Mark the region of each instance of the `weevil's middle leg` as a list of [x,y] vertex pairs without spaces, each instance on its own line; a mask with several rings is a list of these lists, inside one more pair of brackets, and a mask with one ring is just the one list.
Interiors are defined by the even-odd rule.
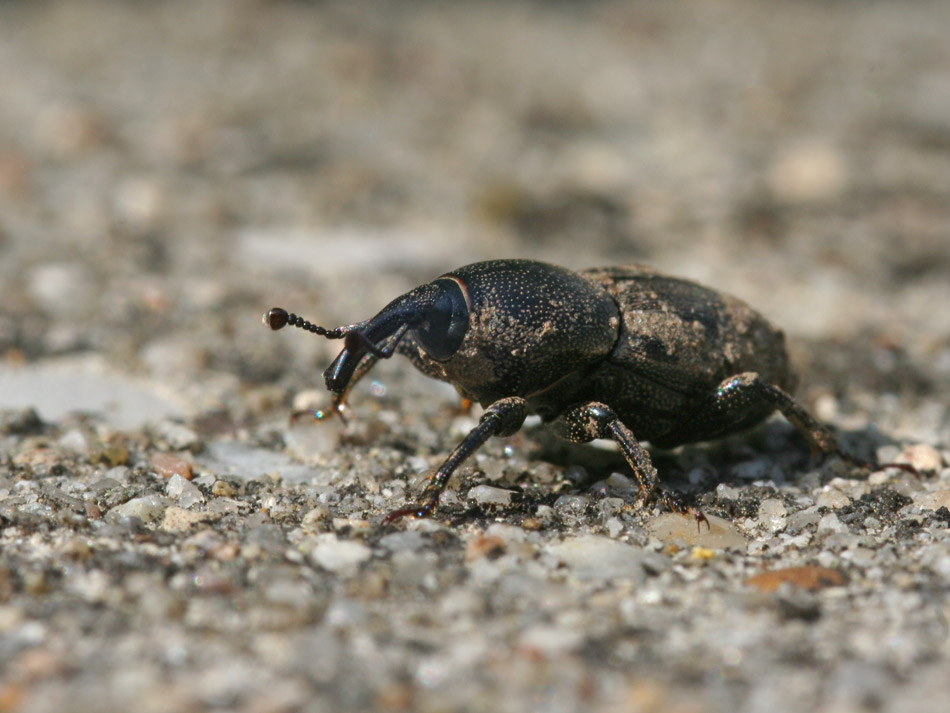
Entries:
[[498,400],[485,409],[477,425],[464,438],[435,473],[428,479],[420,497],[416,504],[390,512],[382,521],[382,525],[387,525],[407,516],[426,517],[436,508],[440,496],[452,475],[461,463],[493,436],[511,436],[520,429],[527,415],[526,401],[520,397],[507,397]]
[[691,513],[698,523],[705,522],[709,528],[709,521],[702,512],[686,503],[682,495],[663,487],[647,452],[632,432],[608,405],[598,402],[591,402],[573,407],[564,412],[555,423],[561,436],[572,442],[583,443],[599,438],[609,438],[615,441],[632,469],[638,483],[639,495],[648,502],[658,502],[671,511],[683,514]]

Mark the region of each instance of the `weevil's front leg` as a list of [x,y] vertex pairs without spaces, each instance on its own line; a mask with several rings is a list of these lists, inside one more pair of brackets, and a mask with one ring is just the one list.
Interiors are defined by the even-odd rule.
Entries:
[[709,528],[709,522],[703,513],[694,507],[687,505],[681,494],[666,489],[662,486],[648,453],[640,444],[636,437],[609,406],[600,402],[592,402],[570,408],[561,415],[555,424],[561,436],[572,442],[583,443],[599,438],[609,438],[615,441],[633,471],[638,483],[639,494],[648,502],[659,502],[669,510],[684,514],[691,513],[698,523],[705,522]]
[[752,404],[767,403],[779,410],[807,439],[814,455],[830,456],[834,455],[851,464],[864,469],[875,471],[888,467],[899,468],[917,475],[916,469],[909,465],[892,463],[882,464],[857,458],[841,448],[837,439],[827,426],[817,420],[785,391],[763,380],[754,372],[747,372],[725,379],[716,390],[715,402],[726,423],[732,415],[738,420]]
[[317,420],[323,420],[335,415],[345,422],[346,400],[352,389],[366,373],[370,371],[380,357],[369,352],[362,359],[357,366],[345,389],[341,392],[334,392],[331,399],[331,406],[330,410],[316,409],[308,409],[293,411],[290,416],[293,423],[304,416],[309,416]]
[[459,444],[435,473],[429,478],[417,503],[408,507],[390,512],[382,521],[382,525],[388,525],[406,516],[425,517],[431,514],[438,503],[439,498],[452,474],[461,464],[467,458],[493,436],[511,436],[520,429],[527,415],[526,401],[520,397],[507,397],[498,400],[485,409],[478,423]]

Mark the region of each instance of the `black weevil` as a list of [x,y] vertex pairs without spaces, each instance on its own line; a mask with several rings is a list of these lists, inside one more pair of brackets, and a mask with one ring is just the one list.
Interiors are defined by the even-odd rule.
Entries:
[[726,436],[759,423],[777,409],[805,435],[816,454],[836,455],[865,468],[878,467],[842,452],[833,434],[789,395],[796,381],[789,368],[783,333],[741,300],[688,281],[664,275],[642,265],[596,268],[578,272],[531,260],[495,260],[466,265],[394,299],[372,319],[332,329],[320,327],[277,307],[264,314],[264,322],[275,331],[289,324],[331,339],[344,339],[344,348],[323,375],[333,398],[333,411],[341,415],[348,391],[379,360],[401,352],[425,375],[451,383],[463,398],[484,406],[479,422],[427,481],[419,503],[388,514],[386,524],[408,515],[430,515],[454,470],[490,437],[513,435],[533,412],[570,442],[585,442],[605,437],[616,441],[638,480],[640,495],[680,512],[688,510],[678,496],[662,489],[642,439],[662,449]]

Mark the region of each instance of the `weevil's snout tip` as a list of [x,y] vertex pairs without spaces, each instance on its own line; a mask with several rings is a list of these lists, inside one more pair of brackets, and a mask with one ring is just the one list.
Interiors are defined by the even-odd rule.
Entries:
[[275,331],[281,329],[289,323],[289,316],[287,311],[281,308],[272,308],[262,316],[262,321],[264,325]]

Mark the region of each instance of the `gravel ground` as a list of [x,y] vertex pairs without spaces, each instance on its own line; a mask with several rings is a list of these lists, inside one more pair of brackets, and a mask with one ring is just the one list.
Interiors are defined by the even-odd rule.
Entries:
[[[0,713],[16,711],[553,711],[924,712],[950,707],[950,78],[947,2],[411,3],[235,1],[139,2],[0,3]],[[418,375],[403,358],[380,364],[352,395],[353,421],[287,424],[291,407],[326,402],[319,374],[336,353],[332,342],[261,328],[260,312],[280,304],[324,325],[367,319],[391,298],[461,263],[515,255],[580,267],[639,261],[710,284],[748,300],[786,330],[802,381],[799,396],[859,456],[915,463],[919,479],[893,468],[868,475],[835,459],[816,465],[801,437],[781,417],[726,441],[652,453],[665,481],[692,493],[710,517],[711,529],[640,506],[623,459],[602,444],[568,449],[536,426],[489,444],[454,478],[439,517],[380,528],[380,515],[403,504],[478,417],[459,412],[453,389]]]

